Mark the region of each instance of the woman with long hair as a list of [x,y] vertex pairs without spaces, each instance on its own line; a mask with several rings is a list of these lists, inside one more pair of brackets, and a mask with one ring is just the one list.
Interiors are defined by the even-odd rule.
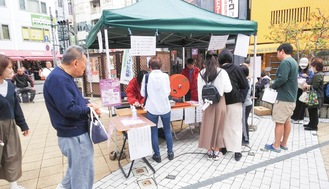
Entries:
[[214,104],[210,104],[203,112],[202,119],[202,124],[200,132],[199,142],[198,147],[203,148],[208,150],[208,159],[219,160],[221,156],[220,148],[224,147],[223,131],[224,129],[224,123],[226,112],[226,106],[224,94],[229,92],[233,89],[228,75],[226,71],[218,67],[217,59],[211,54],[207,54],[205,62],[205,68],[201,70],[201,71],[198,77],[198,92],[199,104],[204,105],[202,97],[202,87],[208,83],[212,83],[216,88],[221,96],[219,103]]

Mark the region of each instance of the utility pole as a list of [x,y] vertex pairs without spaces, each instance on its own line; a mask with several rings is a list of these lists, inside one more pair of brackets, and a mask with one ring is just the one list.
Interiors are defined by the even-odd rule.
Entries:
[[55,68],[57,65],[56,50],[55,37],[54,32],[54,28],[56,26],[52,23],[54,23],[53,20],[54,19],[52,15],[51,8],[50,6],[49,9],[51,24],[51,30],[52,36],[53,50],[52,48],[53,54],[53,63]]
[[78,43],[78,39],[77,35],[78,31],[76,20],[75,9],[74,11],[75,7],[75,1],[73,0],[71,0],[72,6],[71,5],[72,9],[73,23],[74,31],[75,41],[75,45],[76,45],[80,44]]

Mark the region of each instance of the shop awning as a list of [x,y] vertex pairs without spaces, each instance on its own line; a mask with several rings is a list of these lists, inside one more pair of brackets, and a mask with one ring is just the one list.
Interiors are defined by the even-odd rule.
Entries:
[[[275,43],[271,44],[257,44],[256,54],[272,53],[277,52],[277,48],[281,45],[278,43]],[[254,52],[254,45],[250,45],[252,46],[249,46],[248,51],[249,54],[253,54]]]
[[11,56],[10,58],[14,61],[20,61],[25,60],[21,57]]
[[39,61],[46,60],[53,60],[53,59],[52,55],[51,57],[47,56],[41,57],[43,56],[40,57],[36,56],[33,56],[29,57],[24,57],[23,61],[24,60],[35,60],[36,61],[41,60]]
[[[0,50],[0,54],[3,54],[9,57],[15,61],[20,60],[34,60],[38,61],[39,60],[53,60],[53,55],[51,51],[40,51],[30,50],[32,51],[26,50]],[[62,57],[60,54],[58,54],[56,55],[57,59],[58,59]]]

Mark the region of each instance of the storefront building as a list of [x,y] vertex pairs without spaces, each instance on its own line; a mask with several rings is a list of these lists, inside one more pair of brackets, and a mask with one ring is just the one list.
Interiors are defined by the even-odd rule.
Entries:
[[[276,57],[276,49],[280,44],[272,41],[265,37],[269,34],[269,27],[271,24],[271,22],[276,23],[284,23],[293,20],[298,23],[306,22],[309,18],[311,13],[319,10],[326,15],[329,16],[329,8],[327,5],[327,1],[323,0],[302,0],[280,1],[251,0],[251,20],[258,21],[257,46],[257,54],[262,57],[262,69],[268,68],[272,68],[271,74],[274,74],[278,65],[278,61]],[[249,53],[253,55],[253,40],[249,49]],[[308,43],[308,41],[302,41],[303,44]]]
[[[19,67],[23,66],[30,70],[31,73],[34,73],[35,79],[39,79],[38,74],[38,69],[45,67],[44,63],[48,60],[53,60],[52,42],[50,12],[52,9],[55,13],[55,0],[0,0],[0,10],[1,14],[0,19],[0,53],[8,56],[15,61],[14,70],[15,70]],[[56,58],[60,58],[59,52],[55,50]]]

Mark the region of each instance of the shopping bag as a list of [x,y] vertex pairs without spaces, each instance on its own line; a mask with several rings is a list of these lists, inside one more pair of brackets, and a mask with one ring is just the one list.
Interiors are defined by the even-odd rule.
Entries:
[[306,83],[306,79],[304,78],[298,78],[298,88],[303,89],[304,89],[304,84]]
[[309,93],[308,106],[311,107],[317,107],[319,104],[317,92],[312,88],[314,87],[312,87]]
[[89,129],[89,133],[91,141],[95,144],[109,140],[108,139],[108,135],[103,125],[99,119],[98,116],[94,110],[90,107]]
[[276,90],[269,88],[265,88],[264,91],[262,99],[262,101],[264,101],[272,104],[275,103],[277,97],[277,93],[278,94]]
[[308,91],[304,91],[299,98],[299,102],[300,101],[304,103],[307,104],[309,99],[309,92]]

